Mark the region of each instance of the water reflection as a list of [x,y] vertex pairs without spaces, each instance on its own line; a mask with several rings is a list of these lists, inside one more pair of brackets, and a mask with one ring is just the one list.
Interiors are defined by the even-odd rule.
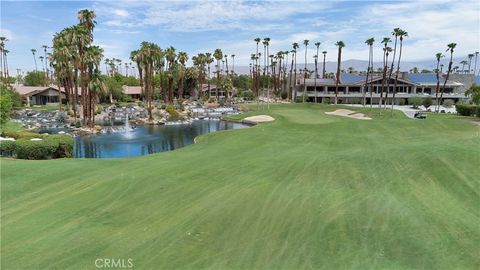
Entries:
[[75,157],[100,158],[112,158],[138,156],[171,150],[183,147],[192,144],[195,137],[203,134],[220,130],[236,129],[247,127],[247,125],[223,121],[207,120],[198,120],[190,124],[166,126],[140,126],[128,132],[124,131],[106,134],[78,137],[75,138],[75,150],[74,148]]

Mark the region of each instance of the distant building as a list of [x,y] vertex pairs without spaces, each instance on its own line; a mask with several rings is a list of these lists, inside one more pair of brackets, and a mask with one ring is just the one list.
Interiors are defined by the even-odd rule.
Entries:
[[[353,103],[353,100],[363,99],[363,90],[365,89],[366,104],[378,104],[382,87],[382,76],[375,75],[367,81],[365,76],[356,74],[342,73],[340,79],[338,86],[338,103]],[[435,73],[424,74],[401,73],[398,78],[395,99],[395,104],[408,104],[408,98],[415,96],[435,98],[437,81]],[[453,99],[455,102],[467,99],[464,93],[476,79],[472,74],[466,82],[459,82],[457,76],[453,76],[447,81],[443,97],[445,99]],[[335,79],[317,79],[316,86],[317,103],[327,100],[333,100],[335,96]],[[305,79],[305,85],[307,86],[306,99],[310,102],[314,102],[315,98],[315,81],[313,78]],[[304,88],[303,79],[297,79],[296,92],[297,98],[302,98]],[[391,77],[388,92],[388,99],[391,100],[395,82],[394,76]],[[440,89],[442,89],[445,80],[442,76],[440,80]],[[383,98],[385,98],[387,83],[385,81]],[[469,75],[461,75],[465,78]],[[370,92],[371,88],[372,94]]]
[[140,86],[125,86],[125,85],[121,88],[123,88],[123,92],[128,96],[133,99],[137,99],[137,100],[141,98],[142,94],[142,90]]
[[[31,86],[15,85],[11,85],[22,97],[27,105],[27,106],[40,105],[57,105],[59,101],[59,91],[57,88],[50,86]],[[62,103],[66,103],[66,96],[63,89],[60,90],[61,95],[61,99]]]
[[[217,96],[217,92],[218,90],[218,97],[220,98],[224,98],[226,97],[225,92],[222,88],[219,88],[217,89],[217,86],[213,84],[210,84],[210,93],[209,91],[208,84],[201,84],[201,89],[202,95],[209,97],[215,97]],[[230,94],[232,94],[231,92]]]

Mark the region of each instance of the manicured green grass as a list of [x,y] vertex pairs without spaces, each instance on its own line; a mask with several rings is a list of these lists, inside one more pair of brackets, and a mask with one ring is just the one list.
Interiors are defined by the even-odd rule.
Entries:
[[0,133],[5,132],[16,132],[23,131],[24,129],[21,124],[16,122],[8,121],[8,122],[4,124],[6,125],[0,126]]
[[470,120],[452,115],[430,115],[426,121],[408,119],[397,111],[392,118],[390,113],[366,110],[374,119],[367,121],[324,115],[336,107],[317,105],[277,105],[269,111],[251,112],[246,115],[270,113],[277,121],[245,129],[219,132],[200,137],[197,144],[174,151],[136,158],[122,159],[61,160],[41,161],[1,160],[1,252],[2,269],[43,269],[52,268],[93,269],[95,258],[132,258],[135,269],[451,269],[477,269],[480,265],[480,126],[472,124]]

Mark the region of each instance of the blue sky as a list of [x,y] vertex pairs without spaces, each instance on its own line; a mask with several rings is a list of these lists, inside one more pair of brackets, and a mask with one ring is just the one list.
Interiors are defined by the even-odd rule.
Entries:
[[[304,39],[310,39],[309,62],[314,54],[313,43],[318,41],[322,43],[320,50],[328,50],[327,60],[336,61],[335,41],[342,40],[346,43],[342,59],[367,59],[368,51],[364,41],[373,36],[379,42],[383,36],[389,36],[393,28],[400,27],[410,33],[405,42],[403,60],[410,61],[433,59],[436,52],[444,52],[447,43],[454,42],[458,43],[455,55],[459,57],[480,50],[480,1],[318,1],[131,1],[5,1],[1,0],[1,34],[9,39],[6,46],[9,51],[9,69],[32,70],[34,65],[30,49],[35,48],[40,52],[42,44],[51,45],[52,35],[66,27],[77,23],[76,12],[84,7],[96,11],[98,23],[94,31],[95,43],[105,49],[105,57],[127,60],[130,52],[138,47],[141,41],[152,41],[164,48],[170,46],[188,53],[190,57],[195,54],[221,48],[226,54],[235,54],[237,65],[248,65],[249,56],[255,49],[254,37],[271,37],[271,51],[290,50],[292,42],[302,43]],[[381,60],[380,45],[377,41],[375,48],[375,60]]]

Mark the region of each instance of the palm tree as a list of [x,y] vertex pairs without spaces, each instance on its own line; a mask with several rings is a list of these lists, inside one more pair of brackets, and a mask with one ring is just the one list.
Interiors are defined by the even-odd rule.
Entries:
[[316,48],[316,55],[314,56],[315,68],[314,88],[315,97],[314,98],[314,102],[317,103],[317,86],[318,68],[318,61],[319,51],[319,47],[321,44],[320,42],[316,42],[315,44]]
[[45,64],[44,66],[43,61],[44,57],[40,55],[38,58],[39,60],[40,58],[40,63],[42,63],[42,70],[44,74],[46,74],[45,71]]
[[208,77],[207,82],[208,86],[207,90],[208,92],[209,98],[211,98],[210,85],[210,80],[211,78],[210,73],[210,67],[212,62],[213,64],[213,58],[211,56],[213,55],[210,53],[205,53],[205,61],[208,66]]
[[326,57],[327,51],[322,51],[323,57],[323,67],[322,74],[322,78],[325,79],[326,73]]
[[31,49],[31,50],[33,57],[35,65],[35,71],[38,72],[36,59],[35,52],[36,54],[36,49]]
[[226,53],[224,56],[225,61],[224,59],[226,69],[226,73],[225,73],[228,77],[229,73],[228,60],[228,56]]
[[294,79],[293,77],[294,82],[292,94],[292,102],[295,102],[296,98],[296,87],[297,69],[297,49],[299,48],[299,44],[295,42],[291,45],[293,46],[294,60],[295,64],[294,75]]
[[338,47],[338,52],[337,69],[335,83],[335,105],[337,105],[338,101],[338,86],[340,79],[341,58],[342,48],[346,46],[345,45],[343,41],[338,41],[334,44]]
[[[379,107],[381,108],[383,104],[383,97],[385,82],[386,78],[386,74],[388,65],[388,55],[392,48],[388,47],[388,43],[392,42],[391,41],[391,39],[387,37],[384,37],[381,43],[384,44],[383,53],[383,70],[382,79],[381,92],[379,102]],[[385,99],[389,98],[388,97],[388,90],[387,90],[385,95]],[[388,49],[389,48],[390,48],[390,50]]]
[[395,78],[393,93],[392,100],[392,106],[391,108],[392,114],[393,116],[393,111],[395,96],[397,87],[399,72],[400,74],[400,63],[402,54],[403,38],[408,37],[408,33],[405,31],[401,29],[400,28],[397,32],[397,34],[399,37],[400,44],[399,49],[399,56],[397,62],[397,68]]
[[256,42],[256,50],[254,67],[253,71],[254,77],[253,76],[254,83],[253,81],[254,88],[257,98],[257,110],[258,108],[258,94],[259,94],[258,90],[259,86],[258,69],[259,48],[259,44],[261,40],[259,37],[258,37],[253,40]]
[[[365,107],[366,103],[366,89],[368,82],[370,72],[371,73],[373,73],[373,47],[374,39],[373,37],[371,38],[366,40],[365,42],[369,47],[369,57],[367,71],[365,83],[365,85],[363,88],[363,107]],[[371,97],[370,95],[370,105],[372,105],[372,89],[368,89],[370,90]]]
[[231,55],[232,61],[232,72],[231,70],[232,75],[235,75],[235,54],[233,54]]
[[287,99],[289,99],[293,101],[292,97],[293,91],[292,86],[292,82],[293,68],[294,62],[295,50],[291,50],[290,52],[292,55],[291,60],[291,64],[289,74],[288,86],[287,91]]
[[1,69],[0,74],[0,78],[7,77],[6,75],[5,62],[4,58],[5,42],[7,40],[6,37],[0,37],[0,67]]
[[463,61],[460,61],[460,63],[462,66],[462,74],[466,73],[465,72],[464,67],[469,63],[465,60],[461,60]]
[[479,52],[477,52],[479,51],[475,52],[475,56],[474,69],[474,73],[473,71],[474,77],[477,73],[477,60]]
[[[286,57],[284,62],[283,73],[283,83],[281,87],[281,91],[283,94],[286,89],[287,93],[288,93],[287,84],[287,71],[289,60],[289,55],[290,51],[286,50],[288,51],[284,51],[283,53]],[[288,94],[287,95],[288,98]]]
[[477,64],[478,52],[475,52],[475,64],[473,68],[473,75],[474,77],[477,73]]
[[186,52],[179,52],[177,58],[181,65],[180,67],[178,89],[178,94],[180,99],[182,100],[183,98],[183,91],[184,77],[186,69],[186,63],[188,60],[188,56]]
[[87,108],[87,125],[93,127],[95,123],[95,114],[96,110],[95,108],[99,93],[103,91],[104,87],[102,85],[99,68],[101,60],[103,57],[103,49],[97,46],[90,46],[86,47],[85,54],[85,66],[86,64],[88,74],[87,75],[88,79],[87,88],[86,104]]
[[305,55],[304,72],[304,77],[303,75],[304,80],[303,85],[304,83],[304,88],[303,93],[302,102],[305,103],[305,101],[307,93],[306,79],[307,75],[307,47],[309,43],[309,40],[304,40],[303,44],[305,45]]
[[473,54],[468,54],[468,74],[472,73],[471,72],[471,64],[472,60],[475,55]]
[[8,66],[7,55],[10,51],[4,48],[3,47],[2,53],[3,51],[3,61],[4,65],[3,70],[5,78],[9,78],[9,71]]
[[41,46],[44,50],[44,54],[45,64],[45,68],[47,80],[48,80],[48,63],[47,50],[48,46],[47,45],[43,45]]
[[267,84],[267,109],[270,109],[270,87],[270,77],[268,66],[269,66],[268,61],[268,57],[270,56],[269,51],[269,43],[271,39],[269,37],[265,37],[263,40],[263,43],[266,49],[265,53],[265,58],[267,62],[266,61],[265,65]]
[[218,102],[219,94],[219,88],[221,84],[220,79],[220,62],[222,59],[223,58],[223,54],[221,49],[215,49],[213,56],[217,61],[217,67],[216,65],[217,70],[217,74],[216,89],[216,98]]
[[441,90],[439,103],[441,104],[442,102],[443,95],[447,82],[449,78],[450,73],[452,69],[453,59],[453,53],[455,48],[457,44],[455,43],[451,43],[447,45],[447,50],[445,51],[450,51],[450,59],[448,68],[447,72],[443,86]]
[[[395,28],[391,33],[395,38],[393,53],[393,57],[390,68],[387,83],[387,88],[385,100],[385,108],[386,108],[388,101],[388,95],[390,88],[390,83],[394,67],[396,56],[398,36],[398,31],[401,29],[399,28]],[[392,100],[392,104],[394,102],[393,98]]]
[[165,96],[167,97],[166,102],[171,103],[173,103],[174,95],[173,91],[174,75],[174,66],[176,58],[175,48],[172,45],[165,50],[165,60],[167,61],[168,71],[168,94]]
[[440,86],[440,74],[441,72],[439,68],[440,64],[440,61],[442,57],[444,57],[445,56],[441,53],[437,53],[436,56],[435,54],[437,62],[436,75],[437,82],[436,87],[436,98],[435,96],[436,104],[437,108],[439,105],[438,95]]

